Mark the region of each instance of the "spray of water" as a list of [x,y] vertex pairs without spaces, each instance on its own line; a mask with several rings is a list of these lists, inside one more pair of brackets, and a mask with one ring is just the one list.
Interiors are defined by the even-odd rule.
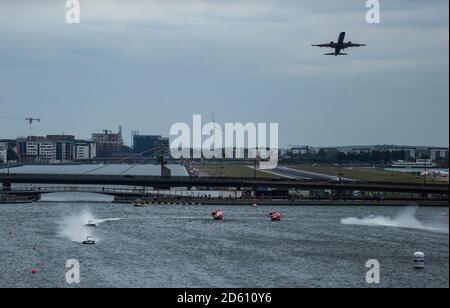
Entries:
[[93,238],[94,240],[99,241],[99,238],[95,236],[94,228],[88,227],[85,225],[90,221],[95,221],[94,217],[90,211],[86,209],[81,212],[62,217],[58,223],[59,227],[58,231],[58,235],[71,241],[80,243],[84,240],[89,236]]
[[375,227],[379,226],[390,227],[417,229],[425,230],[443,233],[449,233],[449,227],[444,225],[440,223],[423,223],[416,218],[416,213],[418,209],[417,205],[416,206],[408,207],[399,212],[395,217],[383,216],[374,216],[372,215],[361,219],[352,217],[343,219],[341,219],[341,223],[347,225],[351,225],[370,226]]

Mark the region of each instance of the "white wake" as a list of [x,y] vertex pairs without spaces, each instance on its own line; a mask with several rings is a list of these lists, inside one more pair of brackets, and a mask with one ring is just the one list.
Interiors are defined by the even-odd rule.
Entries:
[[74,242],[80,243],[85,240],[88,236],[93,238],[97,242],[101,240],[96,233],[95,227],[89,227],[85,225],[89,222],[94,222],[98,226],[101,224],[111,221],[117,221],[123,219],[120,218],[96,219],[92,213],[86,209],[85,210],[62,217],[58,222],[58,235],[63,238],[67,239]]
[[352,217],[341,219],[341,223],[347,225],[357,225],[362,226],[381,227],[379,226],[388,227],[406,228],[413,229],[418,229],[431,231],[443,233],[449,233],[449,226],[441,223],[435,222],[429,223],[423,223],[416,218],[416,213],[419,207],[415,206],[413,207],[408,207],[399,212],[395,217],[383,216],[373,216],[373,215],[363,218],[356,218]]

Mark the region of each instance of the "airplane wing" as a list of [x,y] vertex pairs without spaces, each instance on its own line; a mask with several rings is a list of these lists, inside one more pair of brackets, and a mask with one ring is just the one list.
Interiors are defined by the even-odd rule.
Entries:
[[313,44],[312,47],[328,48],[336,48],[336,44],[334,43],[329,43],[327,44]]
[[349,43],[343,43],[342,49],[345,49],[355,47],[364,47],[368,45],[364,44],[355,44],[351,42],[347,42]]

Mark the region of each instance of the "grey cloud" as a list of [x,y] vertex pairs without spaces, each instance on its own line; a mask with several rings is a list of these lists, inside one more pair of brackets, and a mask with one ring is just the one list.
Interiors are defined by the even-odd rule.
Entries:
[[[0,17],[2,21],[0,32],[0,114],[15,116],[33,114],[44,119],[36,132],[57,133],[62,131],[88,137],[92,130],[123,125],[125,129],[167,134],[172,123],[178,121],[189,121],[193,113],[203,113],[206,118],[214,111],[220,121],[253,121],[280,122],[281,141],[284,145],[303,143],[316,145],[366,143],[406,143],[448,145],[448,1],[402,0],[382,1],[382,25],[369,25],[364,22],[365,1],[234,0],[228,1],[180,0],[140,1],[110,0],[82,1],[82,24],[68,25],[64,23],[64,1],[21,1],[0,1]],[[324,50],[312,49],[309,44],[336,40],[339,31],[347,31],[350,40],[368,43],[368,48],[352,50],[347,58],[323,57]],[[0,131],[12,138],[27,131],[24,124],[0,120]]]

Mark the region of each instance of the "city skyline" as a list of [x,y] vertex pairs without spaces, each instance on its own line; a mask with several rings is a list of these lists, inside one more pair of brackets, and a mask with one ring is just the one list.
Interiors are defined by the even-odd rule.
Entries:
[[[308,147],[320,149],[321,148],[328,148],[349,149],[387,147],[410,148],[424,148],[444,149],[449,147],[445,145],[415,144],[390,144],[386,143],[374,144],[343,144],[339,145],[335,144],[322,145],[302,144],[298,143],[296,144],[291,144],[284,146],[280,146],[279,149],[295,149],[303,147]],[[90,136],[85,138],[77,135],[61,133],[51,134],[44,133],[40,135],[35,135],[27,136],[25,135],[12,138],[0,136],[0,141],[25,140],[29,138],[33,139],[40,138],[45,138],[50,136],[69,137],[73,137],[79,141],[86,141],[93,142],[93,135],[105,133],[105,132],[117,134],[120,132],[106,129],[101,131],[93,131]],[[170,139],[169,136],[160,135],[151,133],[144,132],[132,131],[132,136],[145,137],[153,137],[157,138]],[[122,136],[123,145],[132,149],[133,149],[133,139],[131,136],[128,141],[125,136]]]
[[[448,127],[448,1],[398,1],[382,2],[382,23],[378,25],[367,24],[363,18],[367,10],[363,2],[315,4],[298,1],[184,1],[110,1],[106,11],[104,1],[83,2],[80,25],[67,25],[64,19],[64,2],[49,0],[37,4],[32,1],[0,2],[0,16],[5,26],[0,31],[0,37],[4,43],[0,46],[0,132],[6,139],[28,135],[26,122],[5,119],[1,117],[39,117],[42,122],[33,126],[33,135],[72,134],[84,139],[89,138],[92,132],[124,126],[124,139],[129,145],[132,129],[142,133],[168,136],[173,122],[189,121],[193,114],[202,114],[206,120],[214,113],[218,122],[278,122],[280,127],[280,147],[298,144],[321,146],[392,144],[447,147],[449,142]],[[352,50],[350,56],[337,59],[324,57],[321,52],[310,47],[311,43],[334,40],[340,31],[347,31],[352,39],[369,44],[364,50]]]
[[[294,148],[304,146],[310,146],[319,148],[332,147],[342,148],[349,147],[386,146],[414,147],[435,148],[445,148],[449,146],[446,144],[408,144],[400,143],[396,144],[392,143],[386,143],[370,144],[372,143],[358,144],[303,144],[295,141],[290,144],[284,144],[280,145],[280,149]],[[30,136],[26,133],[12,137],[5,135],[0,135],[0,140],[13,140],[31,137],[44,137],[50,135],[70,136],[74,136],[80,140],[92,140],[92,135],[101,133],[105,131],[109,131],[115,133],[119,133],[119,129],[124,127],[123,126],[119,126],[116,131],[113,129],[107,128],[99,130],[91,131],[91,133],[86,136],[81,136],[76,134],[61,132],[43,132],[39,134],[33,134]],[[143,136],[157,136],[169,138],[171,137],[168,135],[158,134],[151,131],[152,130],[142,131],[130,130],[129,134],[122,133],[124,145],[132,147],[133,143],[133,134],[137,134]]]

